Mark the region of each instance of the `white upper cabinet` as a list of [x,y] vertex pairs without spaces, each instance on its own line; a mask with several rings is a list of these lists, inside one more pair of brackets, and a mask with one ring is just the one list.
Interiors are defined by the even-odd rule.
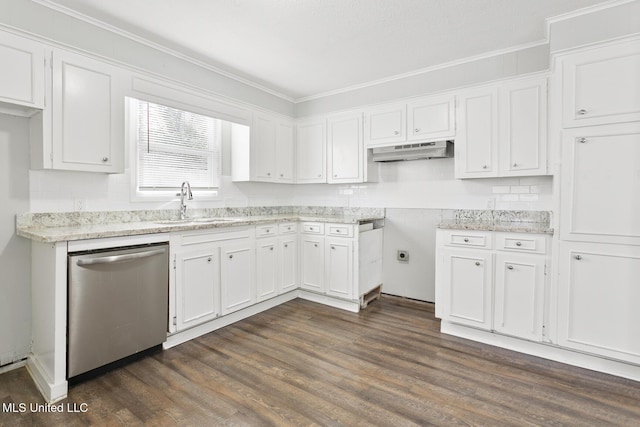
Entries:
[[333,116],[328,119],[328,183],[353,183],[364,182],[366,179],[364,169],[364,150],[362,134],[362,113],[351,113],[342,115]]
[[232,179],[236,181],[250,181],[288,183],[294,183],[294,158],[295,154],[294,139],[294,127],[292,121],[263,113],[254,113],[250,136],[250,141],[248,145],[236,138],[232,144],[232,160],[233,164]]
[[635,123],[619,124],[578,128],[565,131],[563,138],[563,165],[561,189],[561,238],[567,240],[630,244],[640,245],[640,162],[640,124]]
[[519,80],[502,85],[499,90],[499,105],[500,111],[499,120],[500,136],[499,155],[500,159],[499,168],[499,176],[543,175],[547,173],[547,78],[539,78]]
[[327,126],[326,119],[315,119],[313,120],[302,120],[297,123],[296,156],[296,183],[326,183],[327,140],[326,133]]
[[102,62],[69,52],[57,50],[53,52],[53,99],[51,111],[52,117],[52,168],[59,169],[115,173],[124,172],[124,100],[121,70]]
[[406,126],[406,103],[400,103],[398,104],[388,105],[378,108],[365,111],[364,120],[365,138],[367,147],[372,146],[387,145],[391,143],[403,142],[407,139]]
[[[45,104],[45,48],[42,44],[4,32],[0,32],[0,79],[0,103],[43,109]],[[10,110],[14,109],[9,105]]]
[[459,107],[457,113],[458,128],[456,133],[455,150],[455,178],[470,178],[493,177],[498,176],[498,91],[496,86],[471,89],[458,95]]
[[563,85],[563,124],[565,128],[592,125],[634,121],[640,119],[640,40],[600,47],[564,56],[559,59],[559,67],[562,71]]
[[408,141],[432,141],[438,139],[452,139],[455,135],[455,99],[454,95],[424,97],[411,101],[386,105],[366,110],[364,114],[365,146],[372,147],[396,145]]
[[534,77],[505,82],[497,85],[485,86],[464,91],[458,95],[457,126],[455,146],[456,178],[475,178],[513,176],[547,175],[547,77]]
[[456,133],[455,124],[455,99],[454,95],[447,95],[443,96],[436,96],[418,99],[407,104],[407,122],[408,130],[407,132],[408,140],[415,141],[454,138]]

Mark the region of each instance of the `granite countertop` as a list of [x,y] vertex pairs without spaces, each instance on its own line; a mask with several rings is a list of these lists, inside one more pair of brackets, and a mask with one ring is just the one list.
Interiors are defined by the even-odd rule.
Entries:
[[[175,218],[176,211],[167,211],[78,212],[47,214],[24,214],[17,217],[16,234],[35,241],[49,243],[78,240],[138,235],[242,226],[251,226],[260,224],[299,221],[356,224],[384,219],[384,209],[342,210],[335,208],[318,208],[317,210],[287,209],[283,212],[273,209],[250,208],[244,210],[232,209],[206,210],[194,211],[193,216],[182,221]],[[229,214],[240,214],[235,216]]]
[[544,211],[509,211],[487,210],[455,210],[451,218],[445,218],[438,224],[438,228],[447,229],[509,232],[547,234],[553,234],[554,230],[550,226],[550,212]]

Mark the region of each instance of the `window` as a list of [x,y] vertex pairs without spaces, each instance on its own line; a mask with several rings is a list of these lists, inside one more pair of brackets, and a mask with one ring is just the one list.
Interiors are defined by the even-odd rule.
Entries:
[[219,187],[221,171],[220,149],[221,145],[221,125],[219,120],[206,116],[166,106],[138,100],[130,100],[130,122],[136,129],[131,131],[136,145],[135,168],[136,191],[138,195],[174,196],[184,180],[189,181],[192,188],[203,190],[213,193]]

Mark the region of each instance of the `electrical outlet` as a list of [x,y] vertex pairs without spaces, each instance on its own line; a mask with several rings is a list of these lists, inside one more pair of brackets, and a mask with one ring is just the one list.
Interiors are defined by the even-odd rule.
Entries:
[[405,250],[398,250],[397,253],[397,260],[400,262],[404,263],[408,263],[409,261],[409,252]]
[[74,210],[77,211],[85,211],[86,209],[86,199],[82,198],[77,198],[79,199],[74,199]]

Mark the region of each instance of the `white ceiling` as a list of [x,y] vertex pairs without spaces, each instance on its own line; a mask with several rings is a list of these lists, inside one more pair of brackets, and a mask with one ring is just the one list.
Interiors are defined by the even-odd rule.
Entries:
[[473,56],[543,41],[546,37],[545,18],[551,17],[609,1],[599,0],[169,0],[40,0],[41,3],[53,3],[98,20],[179,52],[250,81],[293,100],[298,100],[407,73]]

